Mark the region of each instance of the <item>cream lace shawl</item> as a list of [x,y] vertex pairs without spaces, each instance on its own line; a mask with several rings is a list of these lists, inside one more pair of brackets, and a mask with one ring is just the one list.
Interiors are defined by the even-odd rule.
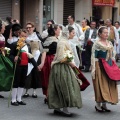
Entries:
[[48,37],[43,44],[45,46],[50,46],[48,45],[52,44],[52,42],[58,42],[58,39],[54,36],[50,36],[52,37]]
[[99,51],[102,50],[103,52],[107,51],[106,62],[109,58],[114,59],[115,58],[115,54],[112,43],[109,41],[107,41],[108,45],[107,46],[102,44],[100,41],[101,40],[96,40],[96,41],[93,46],[92,49],[91,62],[92,72],[91,70],[92,78],[95,79],[95,61],[99,61],[97,60],[99,59],[95,58],[95,50]]
[[[43,44],[44,47],[45,45],[45,47],[50,45],[51,44],[53,43],[51,42],[58,42],[58,39],[54,36],[50,36],[52,37],[48,37]],[[48,52],[50,50],[46,48],[43,49],[44,52]]]
[[64,58],[64,54],[66,50],[69,50],[73,53],[69,43],[68,44],[68,40],[65,39],[67,38],[62,37],[58,43],[57,45],[57,49],[56,52],[55,57],[52,63],[52,66],[57,63],[61,62]]

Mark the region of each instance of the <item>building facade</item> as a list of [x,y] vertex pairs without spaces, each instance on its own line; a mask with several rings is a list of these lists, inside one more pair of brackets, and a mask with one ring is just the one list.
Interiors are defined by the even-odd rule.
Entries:
[[73,14],[75,15],[75,19],[80,25],[81,20],[85,18],[89,20],[97,20],[101,19],[101,18],[105,20],[108,18],[113,19],[113,21],[120,20],[120,4],[119,0],[110,0],[115,2],[114,6],[110,7],[112,6],[106,5],[102,6],[98,4],[99,5],[95,5],[94,6],[93,1],[103,2],[101,1],[111,1],[109,0],[0,0],[0,18],[4,20],[8,16],[12,16],[13,19],[18,19],[24,28],[28,21],[30,21],[34,22],[36,27],[38,31],[42,32],[42,31],[45,27],[47,20],[52,19],[57,23],[66,25],[67,23],[67,17],[69,14]]

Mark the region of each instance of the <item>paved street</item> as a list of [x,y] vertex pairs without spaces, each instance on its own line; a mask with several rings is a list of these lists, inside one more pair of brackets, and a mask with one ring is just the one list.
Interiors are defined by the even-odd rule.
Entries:
[[[94,97],[93,87],[92,84],[91,84],[86,91],[82,92],[83,107],[80,109],[75,108],[71,108],[70,111],[71,113],[72,111],[73,115],[71,118],[59,116],[53,114],[53,110],[49,110],[47,106],[43,103],[44,97],[42,94],[42,90],[40,89],[37,90],[38,97],[37,99],[35,98],[30,97],[23,100],[28,104],[25,106],[12,106],[10,105],[9,109],[8,106],[8,97],[9,93],[8,92],[4,93],[5,92],[0,93],[1,94],[5,96],[5,98],[4,99],[0,99],[0,120],[119,120],[120,118],[120,106],[119,102],[118,105],[108,105],[108,109],[109,108],[113,111],[110,113],[99,113],[95,111],[94,106],[95,106]],[[91,83],[91,77],[90,73],[84,73],[84,74],[89,80]],[[30,90],[30,93],[32,93],[32,90]]]

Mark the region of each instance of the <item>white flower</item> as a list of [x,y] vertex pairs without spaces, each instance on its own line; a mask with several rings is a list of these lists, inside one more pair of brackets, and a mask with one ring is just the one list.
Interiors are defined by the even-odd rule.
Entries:
[[70,50],[66,50],[63,56],[65,58],[67,58],[67,61],[70,61],[68,62],[72,61],[74,56],[72,54]]
[[8,51],[10,51],[10,48],[6,47],[4,49]]
[[73,57],[72,54],[68,54],[68,58],[72,58]]

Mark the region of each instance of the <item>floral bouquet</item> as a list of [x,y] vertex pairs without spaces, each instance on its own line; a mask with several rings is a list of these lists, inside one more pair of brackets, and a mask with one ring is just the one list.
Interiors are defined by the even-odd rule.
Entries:
[[5,47],[4,50],[5,50],[7,55],[11,54],[10,53],[10,51],[11,49],[7,47]]
[[70,50],[66,50],[63,56],[64,57],[62,61],[61,62],[61,63],[66,62],[72,62],[72,61],[74,57],[71,51]]
[[0,52],[1,51],[3,56],[5,56],[7,53],[7,55],[10,54],[10,48],[5,47],[1,47],[3,48],[0,48]]
[[15,49],[20,50],[25,44],[25,38],[21,37],[17,43],[17,48]]
[[[66,50],[64,54],[64,59],[60,62],[64,63],[62,62],[72,62],[74,58],[73,54],[72,53],[70,50]],[[78,75],[80,74],[76,67],[74,67],[73,70],[77,76]]]

